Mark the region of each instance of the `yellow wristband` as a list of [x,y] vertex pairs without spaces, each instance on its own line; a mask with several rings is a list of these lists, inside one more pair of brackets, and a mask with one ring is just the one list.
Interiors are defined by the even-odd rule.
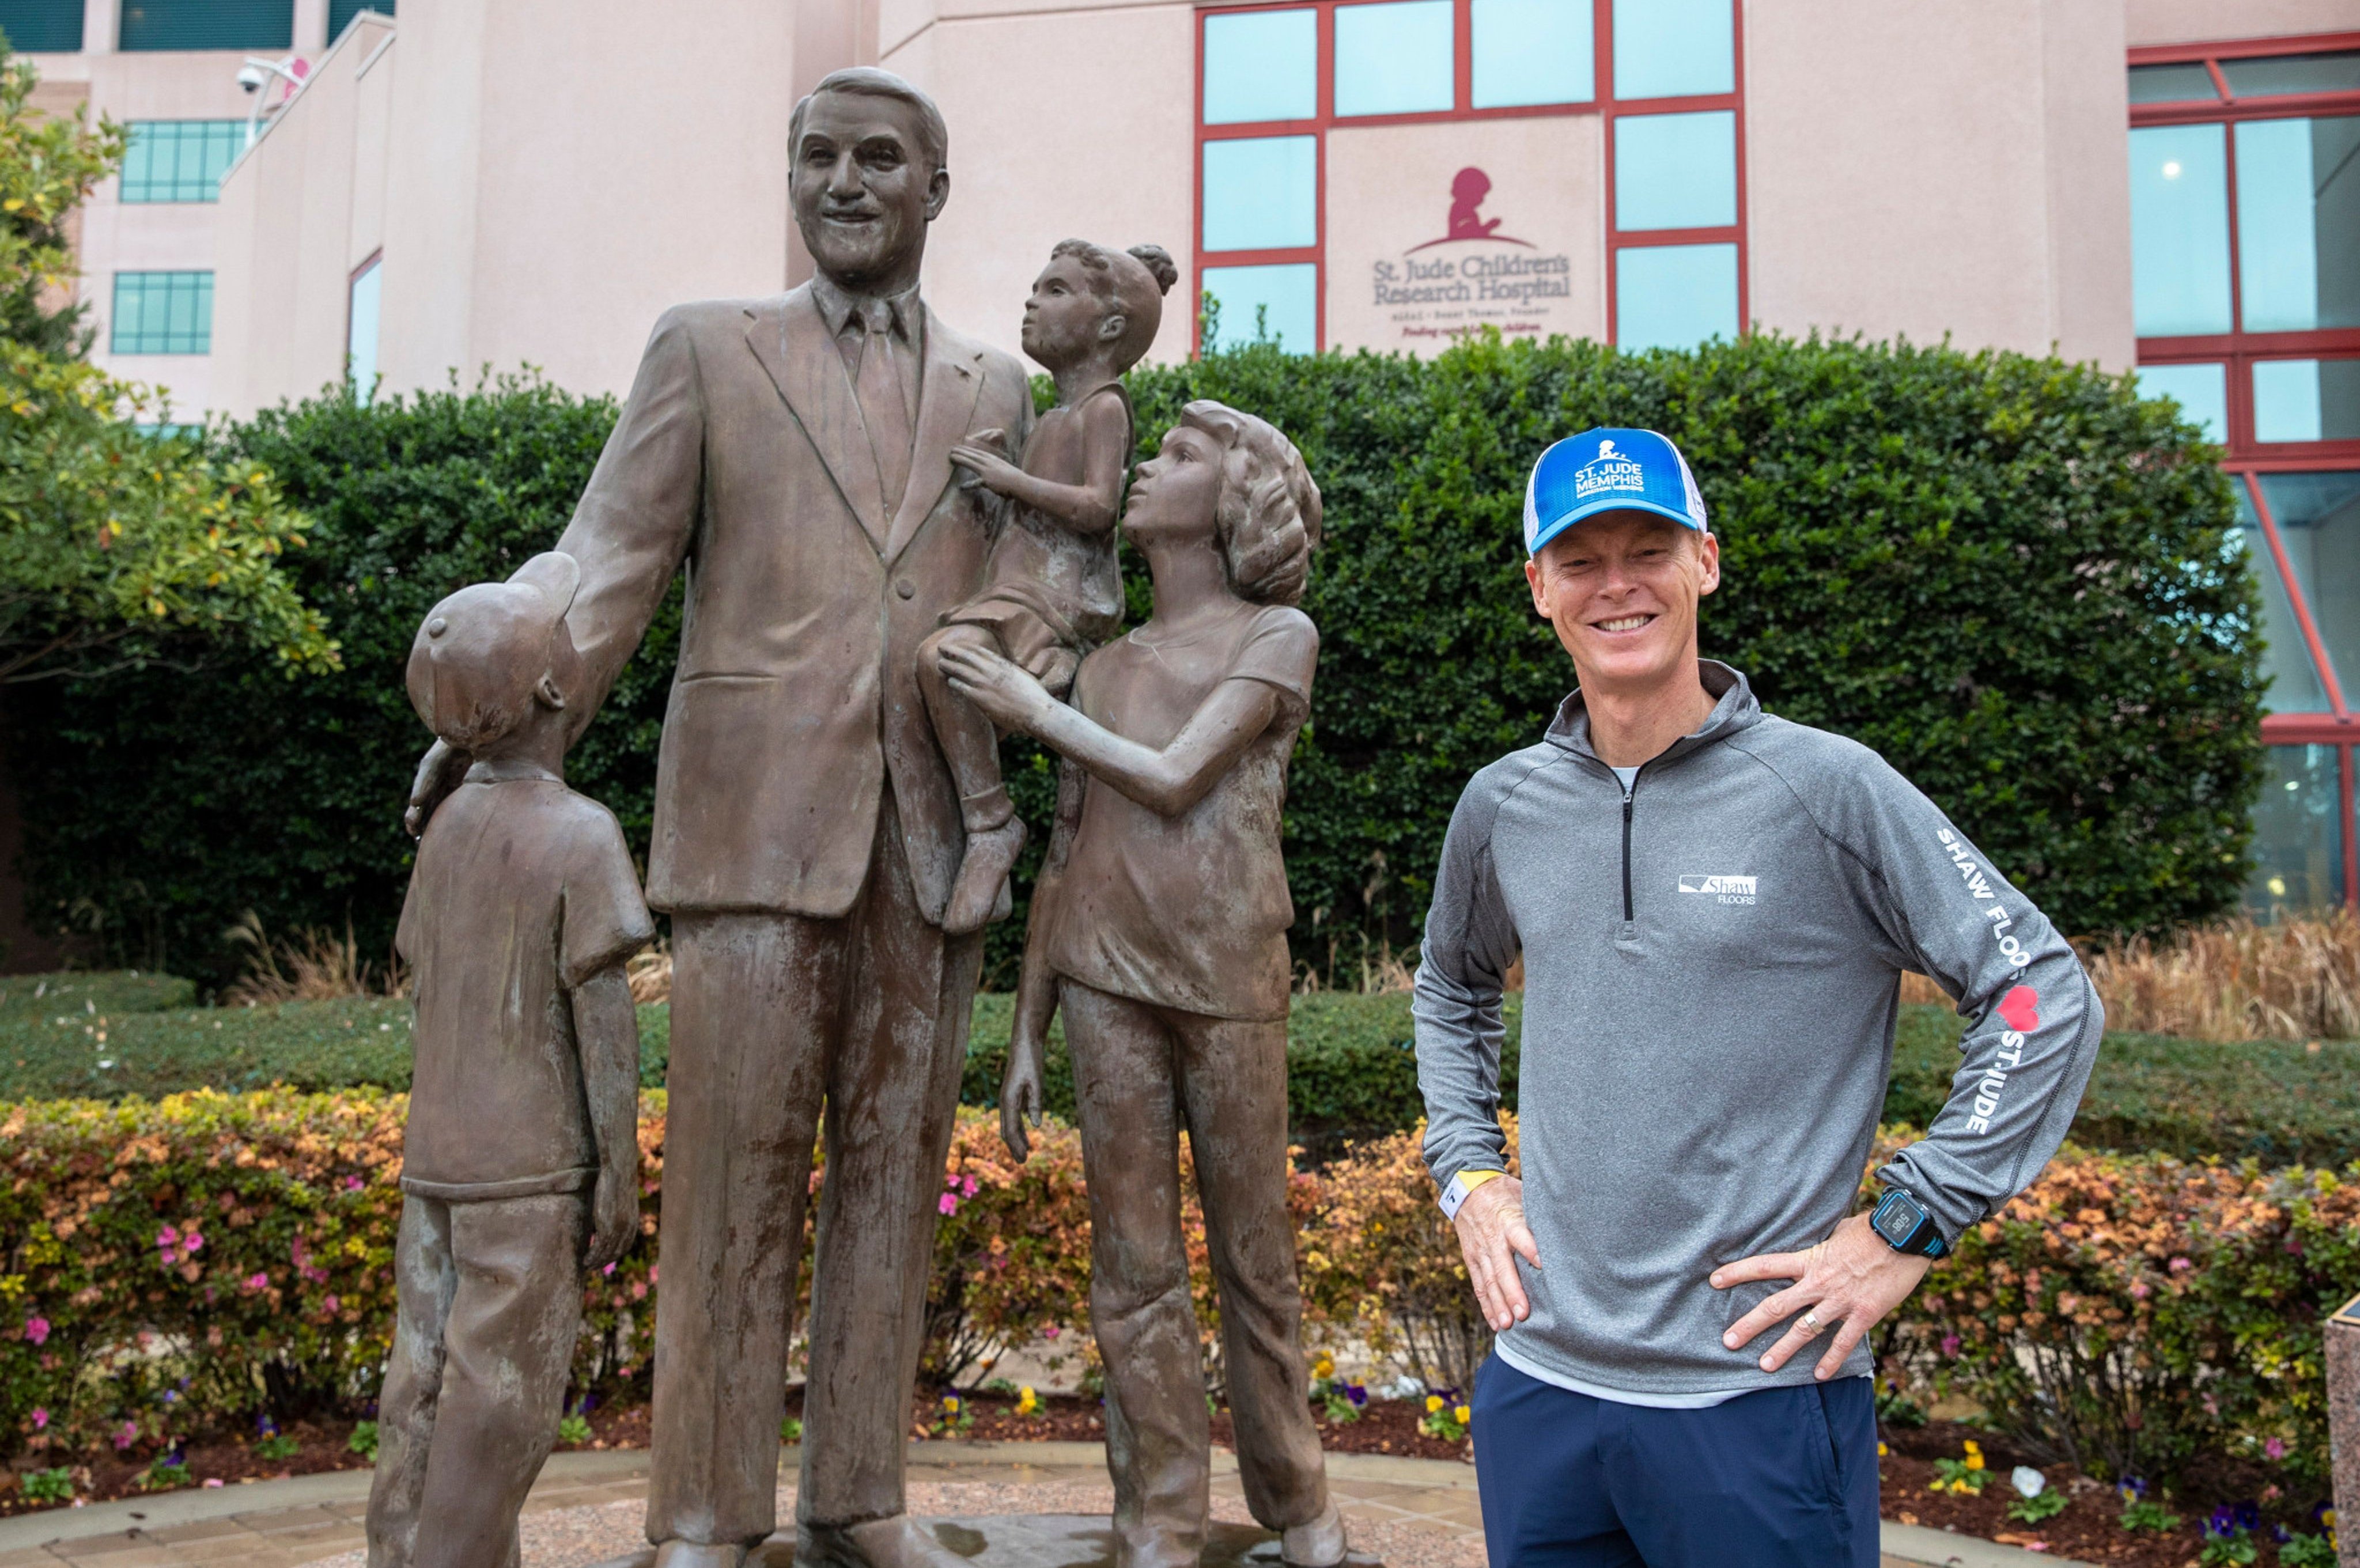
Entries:
[[1460,1207],[1476,1187],[1505,1173],[1497,1170],[1473,1170],[1458,1172],[1443,1188],[1438,1198],[1438,1204],[1447,1217],[1454,1220]]

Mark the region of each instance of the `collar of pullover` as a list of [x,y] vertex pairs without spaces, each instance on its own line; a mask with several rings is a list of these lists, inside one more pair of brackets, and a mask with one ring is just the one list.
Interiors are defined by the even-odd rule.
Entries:
[[[1716,660],[1699,659],[1699,669],[1702,686],[1717,699],[1715,707],[1699,729],[1677,740],[1651,762],[1650,766],[1668,763],[1759,723],[1762,711],[1743,674]],[[1588,711],[1579,688],[1565,698],[1546,733],[1548,742],[1601,764],[1591,744]]]

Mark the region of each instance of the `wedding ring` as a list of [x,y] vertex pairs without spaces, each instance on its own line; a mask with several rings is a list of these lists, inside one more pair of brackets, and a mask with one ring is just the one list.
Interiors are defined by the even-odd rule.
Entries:
[[1806,1312],[1800,1321],[1800,1326],[1807,1331],[1815,1332],[1821,1326],[1814,1310]]

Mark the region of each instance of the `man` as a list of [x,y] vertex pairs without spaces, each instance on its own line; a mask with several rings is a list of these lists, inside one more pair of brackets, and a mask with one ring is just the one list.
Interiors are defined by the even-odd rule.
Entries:
[[[940,920],[963,848],[960,810],[915,684],[917,645],[980,583],[987,533],[971,492],[956,482],[950,449],[998,429],[1020,450],[1032,416],[1028,380],[1012,359],[955,333],[923,306],[917,288],[927,228],[948,196],[945,128],[933,102],[894,75],[865,68],[831,73],[793,113],[790,201],[818,277],[780,298],[680,306],[658,322],[624,411],[559,546],[584,568],[568,625],[586,667],[585,724],[684,566],[688,604],[660,758],[648,901],[672,913],[674,964],[649,1532],[659,1568],[733,1568],[771,1532],[782,1392],[814,1132],[825,1103],[828,1156],[818,1224],[796,1560],[809,1563],[951,1564],[959,1561],[905,1517],[902,1454],[939,1193],[980,959],[980,935],[945,936]],[[419,796],[431,808],[441,765],[430,756]]]
[[[1471,1399],[1486,1533],[1493,1563],[1874,1566],[1879,1561],[1876,1440],[1866,1335],[1960,1235],[2033,1179],[2064,1137],[2098,1049],[2103,1011],[2070,946],[1929,801],[1864,746],[1763,713],[1741,673],[1698,656],[1698,604],[1719,585],[1719,550],[1691,474],[1672,442],[1644,430],[1597,430],[1552,445],[1533,470],[1524,517],[1532,600],[1572,657],[1579,681],[1543,741],[1479,772],[1456,808],[1433,898],[1415,1004],[1428,1161],[1458,1230],[1480,1307],[1499,1335]],[[1952,1096],[1927,1135],[1883,1165],[1875,1215],[1851,1213],[1884,1101],[1902,971],[1931,975],[1972,1018]],[[1521,1181],[1507,1174],[1496,1112],[1502,976],[1522,953]]]

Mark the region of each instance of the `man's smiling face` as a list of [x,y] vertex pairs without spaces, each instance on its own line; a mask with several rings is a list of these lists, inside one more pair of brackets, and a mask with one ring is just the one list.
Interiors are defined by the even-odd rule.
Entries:
[[811,100],[798,135],[790,177],[790,199],[806,247],[822,271],[847,288],[889,291],[915,279],[928,223],[939,212],[948,191],[948,172],[929,167],[914,105],[872,93],[821,92]]
[[1536,610],[1550,621],[1575,663],[1581,687],[1594,691],[1648,686],[1690,667],[1697,657],[1698,601],[1718,586],[1718,542],[1713,537],[1647,512],[1618,510],[1590,517],[1550,540],[1525,567]]

